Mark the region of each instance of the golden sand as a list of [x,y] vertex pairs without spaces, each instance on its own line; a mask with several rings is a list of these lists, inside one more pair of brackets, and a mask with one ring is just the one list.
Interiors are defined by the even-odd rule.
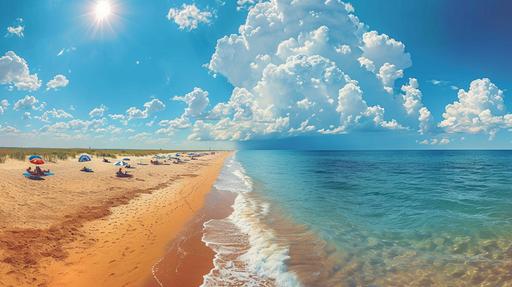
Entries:
[[213,261],[215,255],[212,249],[206,246],[202,240],[203,232],[203,224],[212,219],[222,219],[227,217],[233,212],[232,205],[236,196],[232,193],[213,189],[206,197],[204,206],[193,217],[171,243],[169,248],[166,253],[154,267],[154,274],[148,281],[145,287],[176,286],[185,287],[195,287],[200,286],[203,281],[203,276],[210,272],[211,269],[214,268]]
[[12,160],[0,165],[0,273],[0,286],[144,286],[152,276],[152,268],[165,252],[169,243],[203,205],[204,199],[222,168],[224,160],[229,153],[218,153],[181,164],[159,165],[135,165],[140,161],[149,163],[149,158],[132,158],[131,164],[137,167],[131,171],[135,178],[121,179],[114,177],[116,169],[112,164],[103,163],[97,159],[84,165],[94,169],[95,173],[85,173],[78,171],[84,164],[71,160],[47,164],[44,168],[49,168],[56,174],[43,181],[31,181],[20,175],[29,164]]

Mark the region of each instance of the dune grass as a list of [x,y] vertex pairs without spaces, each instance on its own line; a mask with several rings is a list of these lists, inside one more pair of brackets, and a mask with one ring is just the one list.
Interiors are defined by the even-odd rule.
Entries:
[[98,157],[104,157],[115,158],[119,156],[143,156],[164,153],[168,153],[177,152],[174,150],[147,150],[125,149],[84,149],[72,148],[68,149],[64,148],[27,148],[5,147],[0,147],[0,163],[4,163],[7,158],[19,160],[23,161],[27,159],[28,156],[35,154],[42,156],[46,161],[53,162],[60,160],[65,160],[69,158],[74,158],[83,153],[86,153]]

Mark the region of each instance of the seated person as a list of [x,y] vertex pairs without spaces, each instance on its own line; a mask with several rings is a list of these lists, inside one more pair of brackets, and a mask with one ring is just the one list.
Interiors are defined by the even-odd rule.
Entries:
[[44,173],[42,169],[38,166],[37,165],[34,171],[34,174],[39,175],[44,175]]
[[116,176],[121,177],[131,177],[133,176],[126,171],[124,173],[121,168],[116,172]]

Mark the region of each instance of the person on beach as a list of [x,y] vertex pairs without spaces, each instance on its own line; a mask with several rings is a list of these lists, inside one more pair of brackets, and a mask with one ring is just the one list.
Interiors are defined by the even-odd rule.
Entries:
[[123,172],[122,169],[123,168],[119,168],[118,172],[117,173],[117,174],[122,175],[128,175],[128,172],[127,171]]
[[38,166],[37,165],[34,171],[35,174],[38,175],[44,175],[44,173],[42,169]]
[[124,172],[123,173],[122,168],[118,168],[120,169],[116,172],[116,176],[119,177],[124,177],[129,178],[134,176],[130,174],[126,171]]

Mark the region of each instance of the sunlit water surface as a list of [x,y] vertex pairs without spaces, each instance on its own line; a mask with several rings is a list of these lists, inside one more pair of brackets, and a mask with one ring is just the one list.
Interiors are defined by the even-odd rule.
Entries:
[[205,279],[205,286],[218,286],[224,277],[247,286],[373,286],[466,286],[471,285],[512,286],[512,152],[499,151],[242,151],[228,161],[217,183],[217,188],[238,193],[234,212],[228,219],[206,223],[204,241],[217,252],[216,267]]

